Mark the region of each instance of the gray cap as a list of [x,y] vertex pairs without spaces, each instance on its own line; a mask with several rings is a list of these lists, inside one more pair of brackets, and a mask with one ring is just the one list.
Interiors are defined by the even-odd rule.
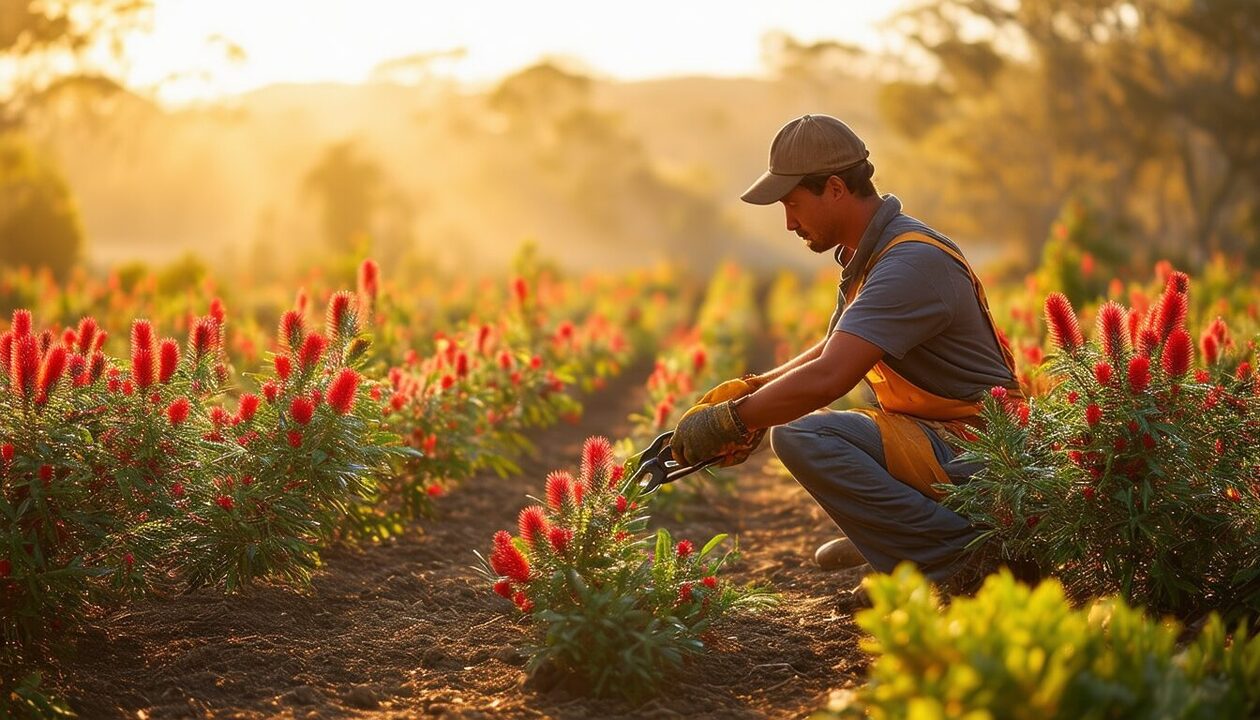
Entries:
[[856,166],[867,159],[869,153],[863,141],[843,122],[829,115],[807,114],[784,125],[778,132],[770,148],[768,170],[741,195],[741,199],[752,204],[767,205],[777,202],[795,187],[804,176],[826,172],[841,172]]

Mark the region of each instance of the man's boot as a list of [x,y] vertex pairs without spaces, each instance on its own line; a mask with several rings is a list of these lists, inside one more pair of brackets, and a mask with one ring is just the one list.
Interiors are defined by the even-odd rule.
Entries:
[[848,537],[843,537],[826,542],[816,550],[814,558],[819,567],[825,570],[838,570],[856,567],[866,563],[866,560]]

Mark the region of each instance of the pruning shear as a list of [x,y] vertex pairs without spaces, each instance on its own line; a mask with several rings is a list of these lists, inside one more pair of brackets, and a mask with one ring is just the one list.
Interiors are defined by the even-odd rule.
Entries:
[[645,495],[653,493],[663,485],[672,482],[721,461],[721,456],[708,459],[692,465],[684,465],[673,458],[672,449],[668,443],[674,434],[672,430],[661,434],[641,453],[636,457],[643,458],[630,480],[631,484],[637,483],[643,488],[641,494]]

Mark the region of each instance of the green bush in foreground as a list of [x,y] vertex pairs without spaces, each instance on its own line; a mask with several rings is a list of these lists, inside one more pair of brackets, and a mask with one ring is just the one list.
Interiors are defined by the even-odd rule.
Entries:
[[1079,610],[1071,608],[1058,580],[1047,580],[1034,589],[1016,582],[1006,570],[989,578],[974,598],[956,598],[944,609],[927,581],[907,564],[888,574],[865,580],[874,607],[857,615],[858,624],[871,636],[863,640],[863,649],[874,656],[866,686],[834,695],[829,709],[815,718],[958,718],[1065,718],[1246,718],[1260,713],[1260,640],[1249,638],[1242,624],[1229,639],[1218,615],[1210,615],[1202,631],[1187,647],[1177,645],[1181,627],[1175,620],[1154,621],[1118,598],[1100,599]]

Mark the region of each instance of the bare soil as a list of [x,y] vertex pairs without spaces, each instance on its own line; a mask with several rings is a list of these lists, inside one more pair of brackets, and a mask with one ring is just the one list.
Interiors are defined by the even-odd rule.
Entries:
[[524,620],[472,570],[474,548],[486,553],[495,530],[513,527],[527,492],[538,493],[547,471],[576,466],[582,441],[589,435],[625,436],[628,414],[641,404],[646,367],[633,368],[588,399],[580,425],[561,425],[535,434],[539,455],[523,462],[523,474],[505,479],[489,474],[471,478],[439,501],[438,515],[407,536],[373,546],[333,549],[308,592],[264,585],[230,597],[211,590],[135,604],[88,626],[77,644],[77,655],[58,666],[52,682],[83,718],[405,718],[421,716],[456,718],[530,718],[803,717],[825,705],[831,689],[856,685],[865,666],[846,590],[858,582],[862,569],[830,574],[812,567],[812,549],[837,534],[830,520],[795,482],[778,471],[768,450],[739,467],[736,494],[707,496],[684,507],[682,521],[662,520],[675,535],[701,543],[719,531],[737,535],[742,558],[726,572],[737,582],[771,582],[783,603],[766,614],[737,618],[719,628],[704,655],[692,661],[659,696],[640,705],[590,698],[563,685],[526,681],[523,658],[512,648],[524,635]]

